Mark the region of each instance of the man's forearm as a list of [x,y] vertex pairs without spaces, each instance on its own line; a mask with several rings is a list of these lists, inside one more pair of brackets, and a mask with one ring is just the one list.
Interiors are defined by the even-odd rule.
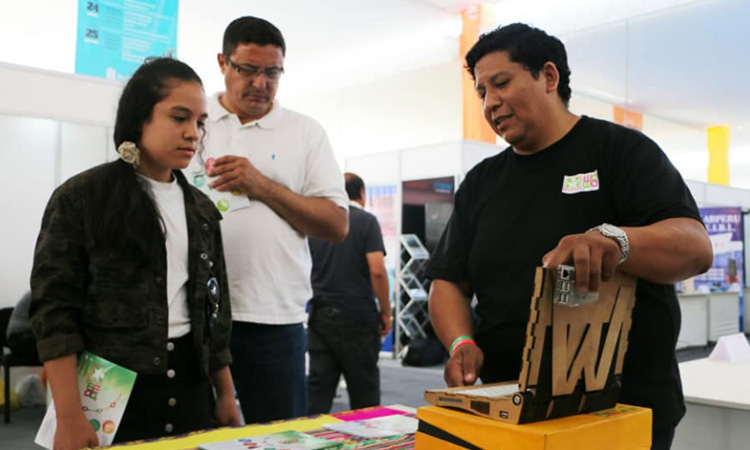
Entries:
[[434,279],[431,285],[429,299],[429,315],[434,331],[447,350],[459,335],[473,335],[473,319],[470,304],[465,294],[457,284],[444,280]]
[[389,284],[387,274],[383,273],[371,274],[371,278],[373,289],[379,305],[381,314],[391,315]]
[[664,220],[645,227],[622,227],[628,235],[630,248],[630,257],[622,266],[623,271],[652,282],[664,284],[676,282],[704,272],[710,268],[713,258],[713,253],[710,240],[702,224],[696,220],[687,218],[677,218]]
[[255,198],[265,203],[289,223],[294,228],[307,236],[330,241],[339,242],[345,238],[348,232],[348,212],[329,199],[316,197],[307,197],[297,194],[280,184],[268,179],[260,190]]

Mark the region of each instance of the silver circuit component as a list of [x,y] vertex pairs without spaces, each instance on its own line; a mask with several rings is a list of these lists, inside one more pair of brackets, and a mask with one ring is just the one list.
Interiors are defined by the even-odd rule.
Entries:
[[598,292],[578,292],[575,288],[575,267],[564,265],[557,266],[557,276],[555,280],[555,286],[553,300],[553,304],[557,304],[572,307],[584,305],[592,303],[598,300]]

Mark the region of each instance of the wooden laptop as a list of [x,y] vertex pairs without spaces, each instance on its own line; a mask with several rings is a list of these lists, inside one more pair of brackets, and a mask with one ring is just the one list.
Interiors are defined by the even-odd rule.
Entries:
[[602,284],[598,293],[576,293],[574,285],[575,273],[573,267],[561,266],[555,278],[549,269],[537,268],[525,346],[522,357],[520,379],[516,382],[506,382],[425,391],[425,401],[436,405],[463,409],[485,417],[515,424],[533,422],[610,408],[616,404],[620,388],[620,379],[627,347],[632,311],[635,301],[636,281],[634,277],[618,272],[607,282]]

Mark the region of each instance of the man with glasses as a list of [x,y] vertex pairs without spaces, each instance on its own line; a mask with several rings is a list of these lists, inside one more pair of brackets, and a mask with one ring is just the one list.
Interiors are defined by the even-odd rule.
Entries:
[[285,43],[281,32],[266,20],[249,16],[236,19],[226,29],[218,64],[224,77],[226,90],[208,99],[209,117],[205,142],[206,157],[212,160],[208,174],[213,179],[211,186],[220,191],[238,191],[250,197],[250,207],[223,214],[222,229],[232,305],[233,324],[231,348],[234,360],[232,371],[245,420],[249,424],[306,415],[304,304],[312,297],[310,281],[311,262],[306,236],[335,241],[344,240],[348,230],[348,203],[342,176],[325,132],[319,124],[307,117],[282,107],[275,97],[284,68]]

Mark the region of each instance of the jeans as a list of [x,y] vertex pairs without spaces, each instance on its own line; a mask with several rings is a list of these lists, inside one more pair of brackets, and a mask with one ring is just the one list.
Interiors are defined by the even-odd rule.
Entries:
[[380,336],[380,324],[357,322],[333,306],[316,306],[314,302],[308,325],[308,335],[310,362],[310,373],[308,379],[309,414],[324,414],[330,412],[340,376],[344,374],[350,399],[350,409],[356,409],[380,405],[380,382],[378,360],[381,345]]
[[307,412],[307,401],[305,377],[305,361],[306,339],[303,324],[279,325],[270,325],[234,321],[232,327],[231,349],[233,360],[231,370],[244,418],[247,424],[281,420],[304,416]]

